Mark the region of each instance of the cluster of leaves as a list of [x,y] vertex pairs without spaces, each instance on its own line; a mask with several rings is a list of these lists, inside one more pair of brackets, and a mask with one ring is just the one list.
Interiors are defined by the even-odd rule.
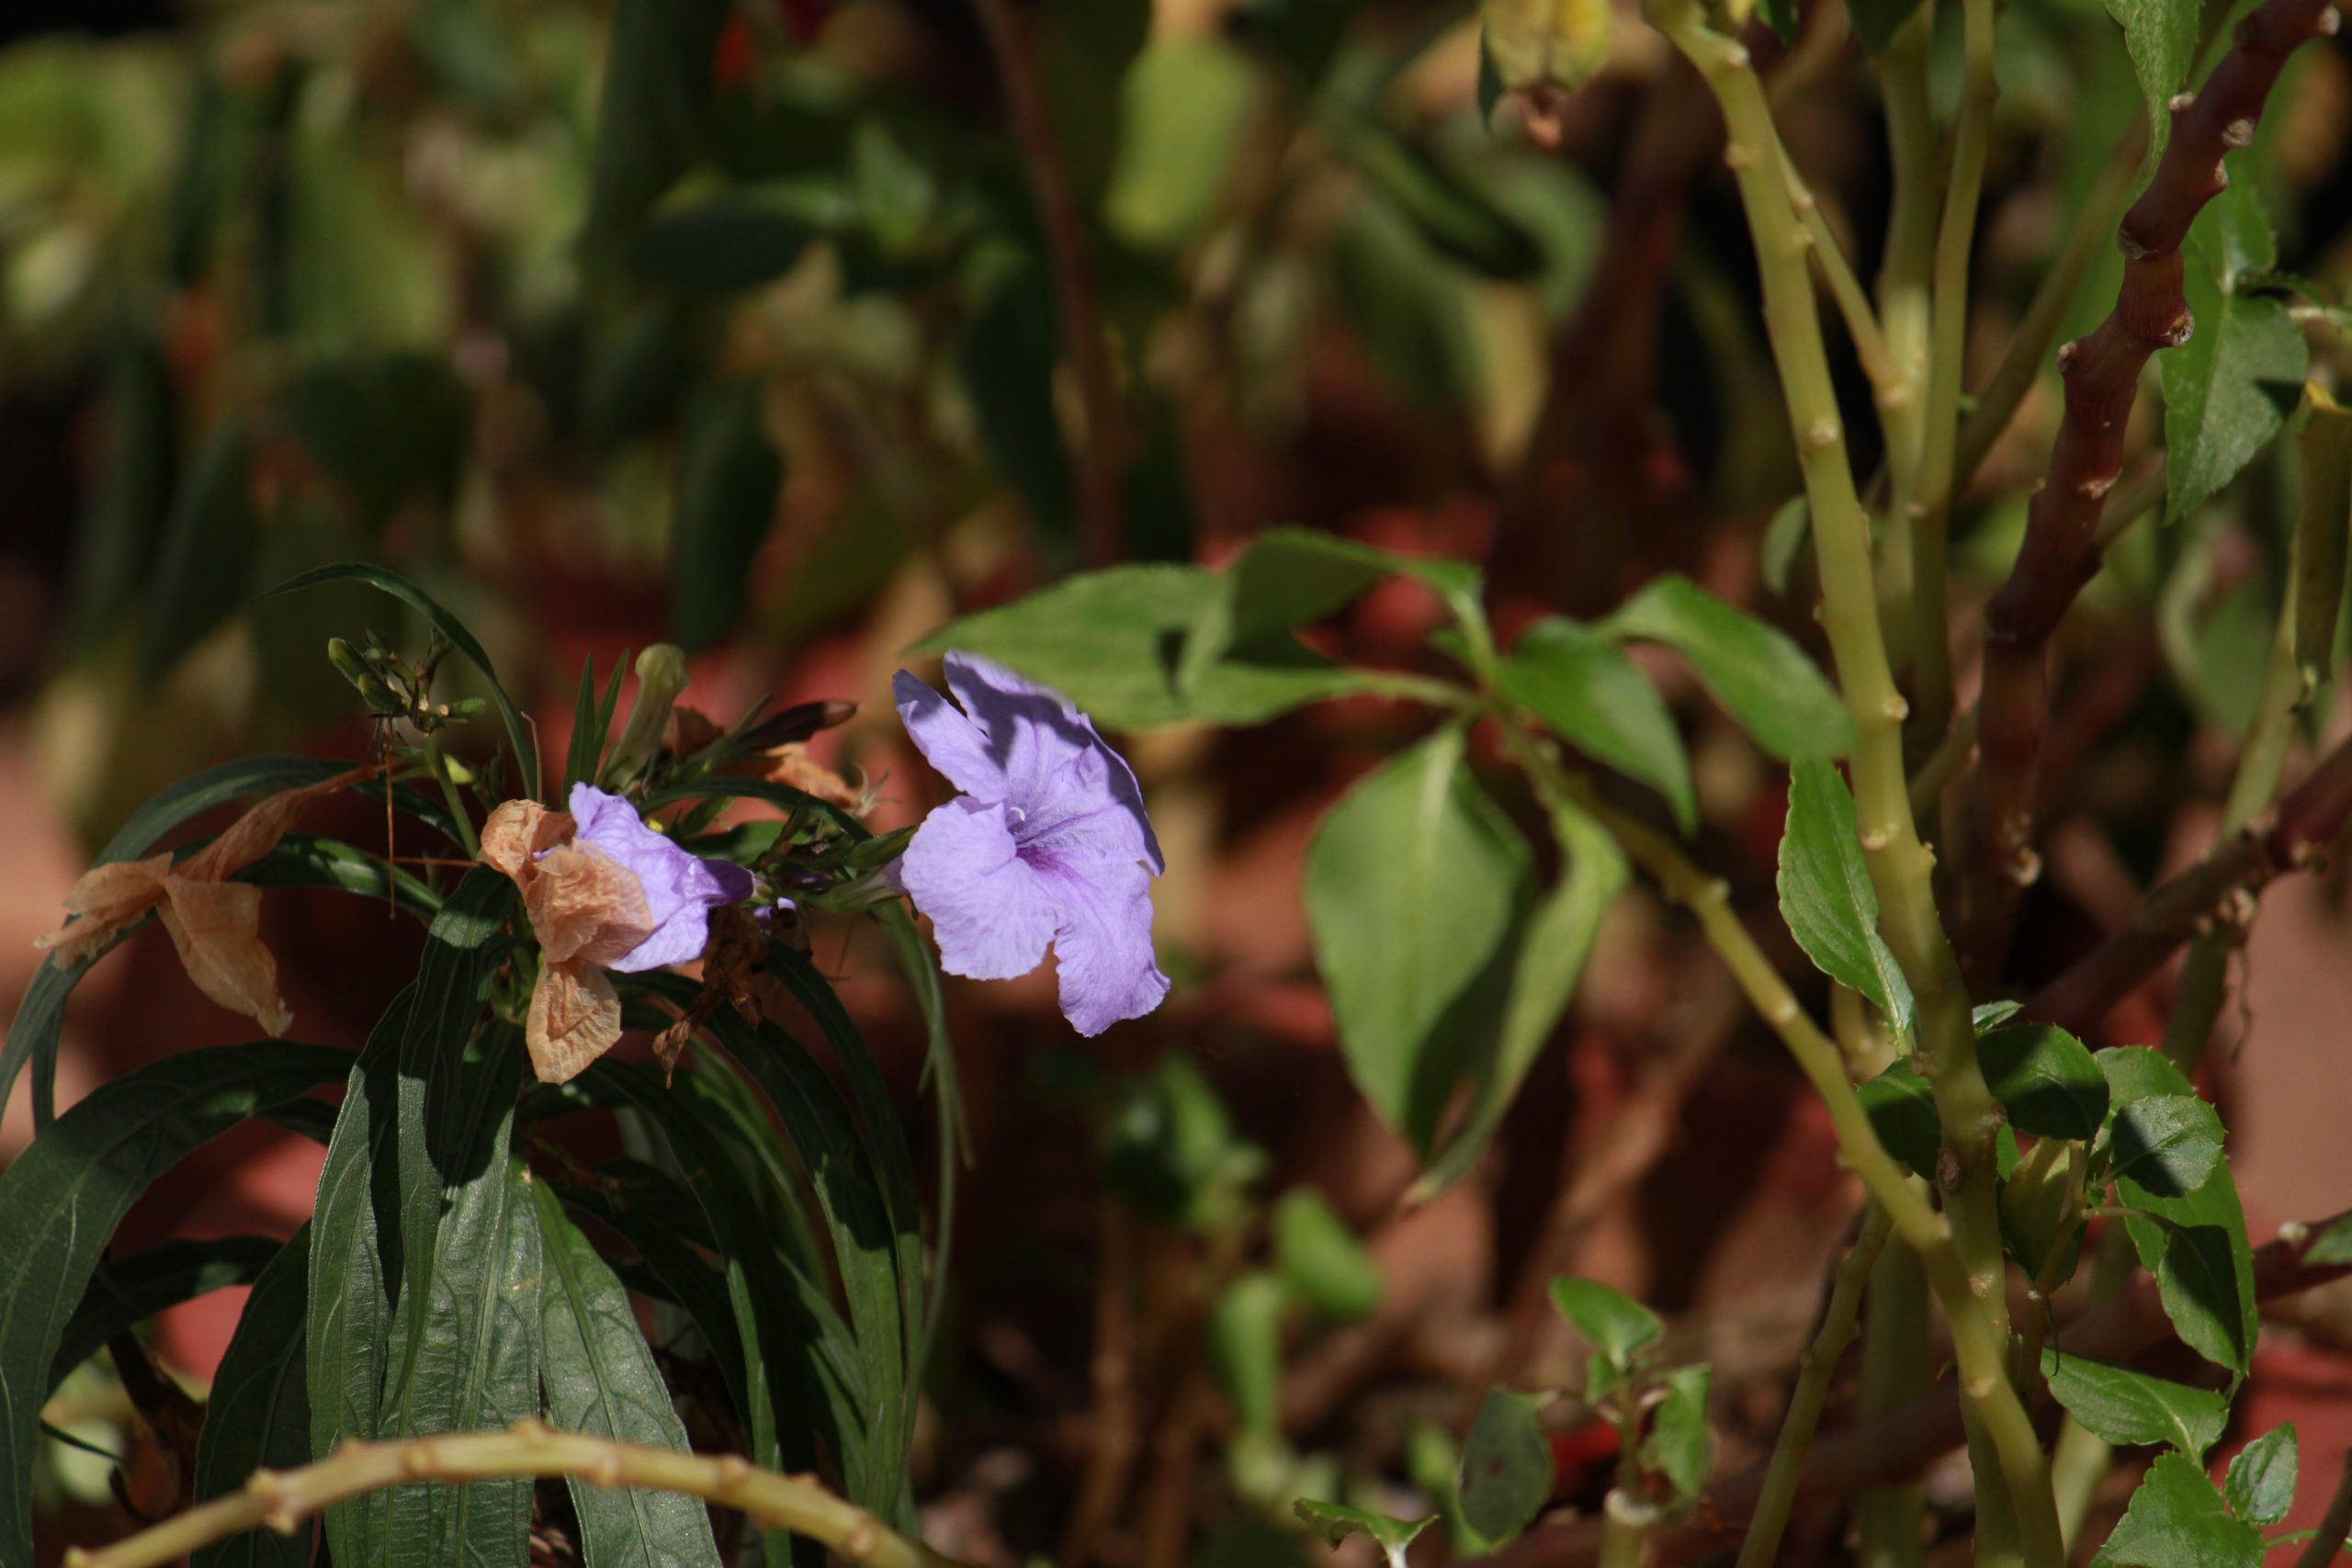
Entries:
[[[234,1283],[253,1284],[197,1440],[193,1487],[199,1499],[236,1488],[254,1469],[303,1463],[343,1440],[471,1430],[531,1416],[594,1435],[683,1450],[680,1400],[765,1466],[827,1472],[850,1497],[896,1524],[910,1518],[907,1462],[916,1388],[937,1321],[911,1150],[879,1069],[828,981],[790,941],[769,942],[763,965],[814,1028],[810,1037],[723,1009],[694,1011],[713,1049],[664,1079],[642,1066],[601,1061],[567,1084],[526,1091],[519,1016],[530,953],[513,885],[490,868],[418,878],[346,842],[291,837],[246,874],[261,883],[387,894],[428,926],[420,967],[357,1053],[277,1041],[184,1053],[110,1081],[52,1120],[48,1113],[62,1005],[85,968],[44,971],[8,1036],[6,1079],[30,1064],[40,1134],[0,1178],[0,1239],[25,1263],[0,1290],[0,1373],[12,1387],[51,1390],[81,1362],[164,1306]],[[789,786],[726,771],[821,716],[757,716],[688,755],[628,755],[613,728],[619,680],[598,696],[589,670],[564,777],[628,788],[645,807],[683,807],[670,829],[698,852],[728,854],[821,902],[871,869],[875,844],[853,818]],[[258,1117],[322,1141],[326,1152],[313,1214],[282,1247],[239,1236],[107,1256],[114,1230],[137,1197],[196,1147]],[[528,1483],[404,1487],[336,1506],[325,1523],[337,1562],[527,1561]],[[720,1561],[698,1503],[582,1485],[572,1498],[588,1558],[601,1562]],[[130,857],[215,805],[332,772],[333,764],[264,757],[198,775],[149,805],[102,857]],[[934,971],[902,907],[875,908],[932,1021],[945,1180],[954,1170],[953,1103]],[[26,1561],[40,1398],[11,1400],[0,1442],[10,1503],[0,1555]],[[632,1023],[659,1028],[696,1003],[695,982],[650,973],[622,977]],[[413,585],[367,568],[354,570],[406,599],[472,660],[501,712],[514,712],[471,634]],[[588,1168],[571,1154],[563,1122],[580,1115],[616,1116],[636,1131],[628,1156]],[[390,804],[444,838],[496,802],[451,789],[447,808],[395,784]],[[205,1562],[308,1562],[309,1542],[264,1535],[208,1550]],[[730,801],[763,802],[781,817],[712,834],[700,826]],[[652,1301],[671,1339],[659,1356],[639,1329],[634,1296]],[[534,755],[519,746],[510,761],[530,782]],[[797,1559],[799,1548],[777,1537],[769,1560]],[[340,1083],[339,1107],[311,1097]]]

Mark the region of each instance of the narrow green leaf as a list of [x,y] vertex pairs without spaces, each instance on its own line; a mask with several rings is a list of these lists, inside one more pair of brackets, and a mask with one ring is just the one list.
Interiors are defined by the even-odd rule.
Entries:
[[2275,1524],[2283,1519],[2292,1505],[2298,1478],[2299,1458],[2297,1431],[2291,1424],[2285,1424],[2252,1440],[2229,1464],[2224,1485],[2224,1497],[2233,1514],[2242,1520],[2257,1524]]
[[775,522],[784,467],[763,430],[763,379],[754,376],[731,385],[707,389],[690,401],[685,413],[671,569],[672,629],[677,643],[692,653],[723,639],[747,605],[754,555]]
[[594,652],[585,656],[575,695],[573,728],[568,743],[563,780],[566,790],[575,782],[593,782],[599,773],[605,735],[598,721],[597,693]]
[[1285,1293],[1281,1278],[1267,1270],[1252,1270],[1233,1280],[1211,1305],[1204,1332],[1209,1351],[1234,1406],[1237,1420],[1244,1432],[1267,1440],[1279,1436],[1282,1326]]
[[1658,1381],[1664,1393],[1650,1413],[1650,1429],[1641,1447],[1643,1466],[1668,1479],[1679,1502],[1694,1501],[1703,1490],[1713,1463],[1713,1443],[1707,1421],[1707,1404],[1711,1380],[1711,1367],[1701,1365],[1672,1369]]
[[1930,1085],[1907,1059],[1896,1061],[1873,1078],[1859,1086],[1858,1094],[1878,1136],[1890,1154],[1918,1174],[1933,1178],[1942,1143],[1941,1129]]
[[2220,1438],[2228,1422],[2228,1396],[2048,1348],[2042,1352],[2042,1370],[2053,1398],[2087,1429],[2109,1443],[2127,1446],[2168,1445],[2200,1461],[2206,1450]]
[[31,1482],[43,1388],[71,1318],[118,1224],[149,1185],[193,1149],[278,1101],[297,1098],[329,1081],[350,1064],[349,1053],[283,1041],[187,1051],[101,1085],[42,1132],[0,1175],[0,1255],[11,1262],[0,1274],[0,1387],[25,1392],[0,1401],[0,1562],[34,1562],[30,1533]]
[[1552,1456],[1540,1422],[1540,1400],[1498,1387],[1490,1390],[1484,1398],[1464,1448],[1460,1483],[1461,1508],[1473,1529],[1498,1547],[1518,1537],[1548,1500],[1555,1482]]
[[1657,1341],[1663,1333],[1663,1322],[1649,1309],[1610,1287],[1592,1280],[1562,1277],[1550,1281],[1549,1293],[1553,1305],[1586,1341],[1622,1372],[1631,1367],[1636,1354]]
[[298,592],[322,583],[342,581],[363,581],[415,609],[479,671],[502,717],[514,758],[524,797],[537,798],[539,787],[537,748],[520,713],[500,682],[487,653],[467,626],[412,581],[393,571],[369,564],[354,562],[331,565],[303,572],[270,590],[272,596]]
[[1673,648],[1688,660],[1704,685],[1766,752],[1781,760],[1841,757],[1853,749],[1852,716],[1812,660],[1788,635],[1705,592],[1687,579],[1671,574],[1650,581],[1599,628],[1613,637],[1655,641]]
[[233,1235],[209,1239],[173,1239],[127,1257],[109,1258],[97,1269],[66,1328],[50,1371],[47,1392],[51,1393],[77,1367],[97,1354],[115,1335],[127,1332],[169,1308],[219,1290],[252,1283],[279,1251],[281,1244],[263,1235]]
[[1530,870],[1525,842],[1478,790],[1464,766],[1464,736],[1451,727],[1424,740],[1357,784],[1323,822],[1308,850],[1305,898],[1318,965],[1329,989],[1344,1055],[1359,1088],[1380,1113],[1426,1151],[1476,1042],[1485,1036],[1499,1001],[1481,981],[1509,952],[1509,937],[1521,912]]
[[1409,1201],[1426,1201],[1475,1166],[1499,1129],[1520,1086],[1558,1023],[1580,979],[1602,919],[1625,884],[1628,873],[1623,854],[1607,830],[1580,809],[1564,803],[1553,812],[1552,823],[1565,863],[1561,881],[1539,903],[1525,927],[1494,1050],[1478,1075],[1471,1110],[1433,1158],[1409,1196]]
[[1381,1549],[1393,1568],[1404,1568],[1406,1548],[1439,1516],[1432,1514],[1409,1520],[1340,1504],[1301,1498],[1293,1502],[1294,1513],[1327,1542],[1337,1547],[1351,1534],[1363,1534]]
[[646,215],[674,180],[707,152],[715,48],[730,9],[720,0],[621,0],[615,6],[589,173],[589,209],[584,243],[592,255],[609,256],[621,253],[641,228]]
[[[1787,819],[1780,849],[1778,884],[1781,910],[1797,942],[1822,972],[1869,999],[1897,1033],[1909,1032],[1914,1004],[1909,984],[1878,931],[1878,902],[1861,851],[1853,800],[1833,762],[1810,758],[1792,763]],[[2103,1101],[2106,1085],[2098,1082]]]
[[224,421],[199,448],[183,479],[165,525],[140,625],[139,667],[143,681],[156,682],[243,602],[257,535],[252,498],[253,440],[245,423],[233,417]]
[[1293,1296],[1324,1316],[1341,1322],[1352,1322],[1376,1312],[1384,1293],[1384,1280],[1378,1267],[1357,1235],[1313,1188],[1300,1187],[1292,1189],[1276,1203],[1272,1219],[1273,1252],[1283,1281]]
[[2266,1548],[2258,1529],[2228,1515],[2221,1494],[2197,1461],[2177,1452],[2158,1456],[2134,1494],[2124,1515],[2093,1561],[2094,1568],[2260,1568]]
[[1550,617],[1525,630],[1496,674],[1497,688],[1578,750],[1657,789],[1666,799],[1685,835],[1696,829],[1696,797],[1681,739],[1662,698],[1637,668],[1597,632],[1564,618]]
[[1989,1088],[2008,1113],[2008,1123],[2021,1133],[2086,1142],[2097,1134],[2109,1111],[2109,1087],[2091,1052],[2074,1035],[2052,1025],[2028,1023],[2001,1027],[1982,1034],[1978,1043],[1980,1062]]
[[[257,1470],[299,1468],[311,1458],[305,1359],[310,1227],[306,1223],[276,1253],[257,1278],[214,1377],[198,1438],[191,1483],[192,1495],[198,1503],[236,1492]],[[190,1568],[304,1568],[312,1559],[308,1531],[287,1535],[258,1528],[193,1552]]]
[[[546,1272],[540,1298],[548,1418],[560,1429],[684,1452],[688,1439],[623,1287],[601,1257],[565,1214],[560,1199],[546,1183],[530,1186]],[[614,1490],[573,1481],[570,1492],[582,1526],[583,1556],[602,1568],[717,1568],[718,1558],[707,1509],[698,1499],[680,1494],[638,1489]]]

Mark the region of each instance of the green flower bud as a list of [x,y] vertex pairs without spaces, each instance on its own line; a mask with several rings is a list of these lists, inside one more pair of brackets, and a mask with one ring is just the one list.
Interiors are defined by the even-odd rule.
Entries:
[[684,652],[673,644],[654,644],[639,656],[635,667],[639,683],[637,696],[619,739],[615,744],[601,775],[605,782],[627,782],[646,767],[657,754],[673,706],[689,682]]
[[356,688],[363,680],[371,678],[373,672],[345,639],[337,637],[329,638],[326,648],[327,657],[335,669]]

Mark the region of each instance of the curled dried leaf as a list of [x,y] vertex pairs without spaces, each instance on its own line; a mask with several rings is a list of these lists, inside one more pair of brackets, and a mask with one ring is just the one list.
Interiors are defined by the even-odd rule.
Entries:
[[522,886],[529,919],[548,960],[555,964],[578,960],[607,965],[628,954],[651,935],[654,926],[643,883],[635,873],[594,849],[562,845],[536,861]]
[[575,819],[568,813],[551,810],[534,800],[510,800],[500,805],[485,821],[480,836],[480,861],[507,875],[526,891],[538,853],[569,841],[576,830]]
[[181,868],[179,874],[193,882],[221,882],[268,854],[277,847],[299,813],[311,802],[375,775],[379,770],[365,766],[339,774],[315,784],[275,793],[254,806]]
[[566,1082],[617,1043],[621,1031],[621,1005],[606,974],[591,963],[573,961],[543,964],[533,995],[526,1027],[526,1043],[537,1077],[544,1083]]
[[49,952],[53,965],[66,970],[89,959],[164,898],[164,884],[172,870],[173,857],[165,853],[140,861],[113,863],[90,868],[69,890],[64,905],[74,919],[59,931],[36,939],[35,948]]
[[283,1035],[292,1017],[278,991],[276,962],[258,934],[261,889],[249,884],[205,881],[170,874],[164,879],[163,922],[170,933],[188,976],[208,997],[223,1007],[254,1018],[270,1036]]
[[862,793],[849,784],[838,773],[810,759],[803,743],[790,743],[772,753],[774,763],[767,774],[768,781],[782,783],[850,812],[861,811],[865,804]]

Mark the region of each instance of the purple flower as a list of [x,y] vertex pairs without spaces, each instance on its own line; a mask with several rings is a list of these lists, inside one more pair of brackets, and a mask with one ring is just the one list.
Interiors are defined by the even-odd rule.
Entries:
[[1057,956],[1062,1010],[1080,1033],[1090,1036],[1155,1009],[1170,987],[1151,948],[1150,880],[1165,868],[1134,774],[1083,716],[1061,697],[977,656],[951,651],[945,657],[946,682],[962,709],[902,670],[893,681],[898,713],[919,750],[963,793],[928,815],[896,868],[898,882],[933,921],[943,965],[949,973],[978,979],[1009,979],[1035,970],[1050,942]]
[[755,882],[749,872],[726,861],[696,857],[643,822],[636,808],[624,799],[582,783],[572,785],[568,805],[577,825],[573,843],[594,848],[635,874],[642,886],[653,929],[642,942],[605,966],[616,972],[637,973],[693,961],[701,955],[708,941],[707,912],[713,907],[739,902],[752,896]]

